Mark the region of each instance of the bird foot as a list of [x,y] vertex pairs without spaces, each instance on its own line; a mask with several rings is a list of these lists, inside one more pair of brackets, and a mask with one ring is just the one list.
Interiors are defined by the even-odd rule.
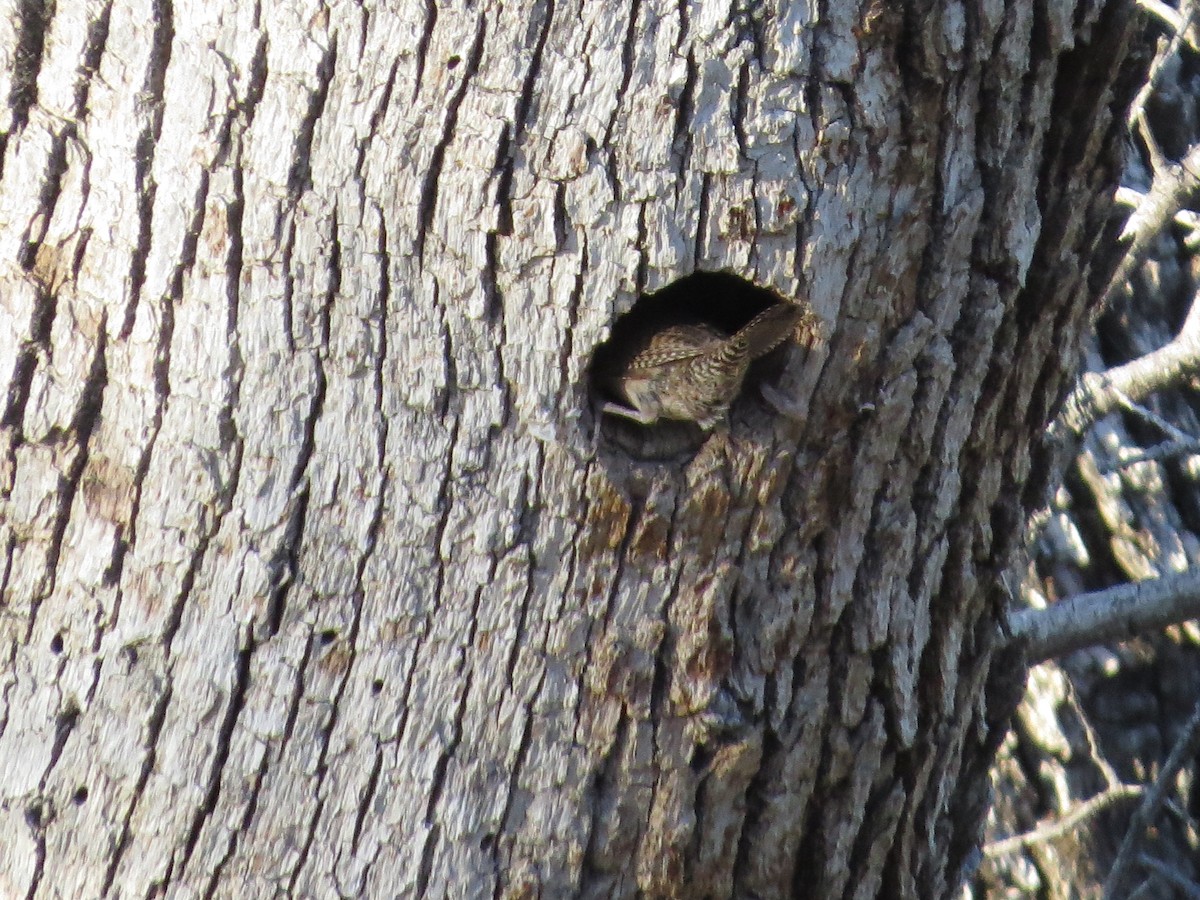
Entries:
[[657,421],[657,417],[637,409],[612,402],[604,402],[600,413],[618,416],[634,421],[642,425],[648,426]]

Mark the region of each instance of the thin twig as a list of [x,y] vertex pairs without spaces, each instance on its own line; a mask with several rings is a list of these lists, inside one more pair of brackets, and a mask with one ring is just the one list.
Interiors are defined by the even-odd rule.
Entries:
[[1200,900],[1200,886],[1177,869],[1163,861],[1143,852],[1138,858],[1139,864],[1151,871],[1161,879],[1169,883],[1172,888],[1183,893],[1190,900]]
[[[1061,413],[1052,427],[1053,432],[1065,432],[1078,436],[1099,419],[1126,403],[1143,399],[1151,393],[1174,384],[1186,375],[1200,370],[1200,294],[1193,297],[1190,310],[1178,335],[1165,346],[1103,373],[1085,373],[1065,402]],[[1196,161],[1200,165],[1200,151]]]
[[1161,0],[1137,0],[1137,5],[1144,10],[1159,19],[1172,32],[1181,36],[1191,49],[1196,52],[1200,52],[1197,46],[1194,34],[1192,34],[1185,16]]
[[[1131,103],[1128,121],[1131,130],[1140,135],[1150,157],[1152,182],[1145,199],[1128,219],[1122,237],[1130,241],[1130,245],[1118,264],[1101,298],[1101,307],[1107,304],[1114,294],[1125,285],[1148,253],[1151,243],[1200,185],[1200,144],[1192,146],[1178,165],[1171,165],[1163,155],[1152,133],[1145,115],[1145,107],[1149,99],[1158,88],[1158,82],[1168,63],[1177,56],[1182,45],[1188,42],[1195,16],[1195,0],[1183,0],[1176,16],[1165,18],[1171,29],[1171,39],[1160,46],[1151,64],[1147,78]],[[1160,12],[1151,5],[1144,5],[1150,12]]]
[[[1079,727],[1081,728],[1083,739],[1092,762],[1099,770],[1105,781],[1106,790],[1111,790],[1124,786],[1119,776],[1100,748],[1100,742],[1091,721],[1083,711],[1077,692],[1068,679],[1069,691],[1069,699]],[[1145,785],[1139,785],[1140,789]]]
[[1154,138],[1145,115],[1145,106],[1149,99],[1158,88],[1159,80],[1168,63],[1176,57],[1193,22],[1194,0],[1184,0],[1175,16],[1163,19],[1167,23],[1171,33],[1170,41],[1160,44],[1144,82],[1133,99],[1127,119],[1131,132],[1135,130],[1141,136],[1150,156],[1155,183],[1169,167]]
[[1105,883],[1103,896],[1108,900],[1118,900],[1129,876],[1134,853],[1146,830],[1154,821],[1170,787],[1180,769],[1200,751],[1200,704],[1198,704],[1175,744],[1161,771],[1134,814]]
[[1118,388],[1114,387],[1113,391],[1119,405],[1127,411],[1153,426],[1175,441],[1182,441],[1193,440],[1192,436],[1177,427],[1163,417],[1155,413],[1147,407],[1134,401]]
[[1107,475],[1143,463],[1162,462],[1166,460],[1186,455],[1193,455],[1200,454],[1200,439],[1189,439],[1184,441],[1169,441],[1151,448],[1147,448],[1124,458],[1102,464],[1097,463],[1097,471],[1102,475]]
[[1045,842],[1061,837],[1073,829],[1081,822],[1123,800],[1142,796],[1146,789],[1143,785],[1120,784],[1107,789],[1075,807],[1062,817],[1040,824],[1030,831],[987,844],[983,849],[985,858],[995,858],[1019,852],[1034,844]]

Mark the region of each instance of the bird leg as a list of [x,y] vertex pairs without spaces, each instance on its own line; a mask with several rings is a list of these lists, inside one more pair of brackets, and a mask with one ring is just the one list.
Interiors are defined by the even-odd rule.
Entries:
[[612,402],[605,402],[601,408],[601,412],[626,418],[635,421],[642,425],[647,426],[655,423],[658,417],[652,414],[637,409]]

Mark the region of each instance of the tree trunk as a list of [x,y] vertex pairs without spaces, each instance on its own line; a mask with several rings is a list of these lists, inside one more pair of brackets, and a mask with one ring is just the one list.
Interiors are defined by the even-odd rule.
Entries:
[[[83,2],[9,5],[0,18],[0,96],[0,260],[0,303],[2,612],[7,660],[0,692],[0,886],[14,896],[949,897],[974,861],[991,760],[1022,672],[992,659],[1007,561],[1047,477],[1034,443],[1073,369],[1116,166],[1110,156],[1127,90],[1117,74],[1132,33],[1129,2],[779,4],[750,12],[716,3],[302,4]],[[591,357],[634,302],[694,271],[722,270],[807,307],[826,337],[782,352],[769,375],[783,413],[748,390],[717,430],[647,426],[688,438],[668,453],[642,453],[640,426],[595,417]]]

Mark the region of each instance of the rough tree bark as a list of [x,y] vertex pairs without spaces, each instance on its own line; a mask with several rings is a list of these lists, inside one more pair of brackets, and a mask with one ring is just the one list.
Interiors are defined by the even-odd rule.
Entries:
[[[1011,665],[989,682],[1006,561],[1043,486],[1035,440],[1072,372],[1115,171],[1110,155],[1125,89],[1116,78],[1133,32],[1129,2],[770,3],[750,11],[722,2],[273,3],[9,2],[0,18],[0,246],[0,536],[5,660],[0,717],[0,886],[13,896],[666,896],[947,897],[972,863],[986,801],[988,764],[1013,703]],[[674,458],[639,460],[594,421],[587,374],[593,352],[636,299],[695,270],[725,270],[815,309],[829,342],[787,352],[777,386],[795,405],[783,416],[749,395],[734,407],[731,429]]]

